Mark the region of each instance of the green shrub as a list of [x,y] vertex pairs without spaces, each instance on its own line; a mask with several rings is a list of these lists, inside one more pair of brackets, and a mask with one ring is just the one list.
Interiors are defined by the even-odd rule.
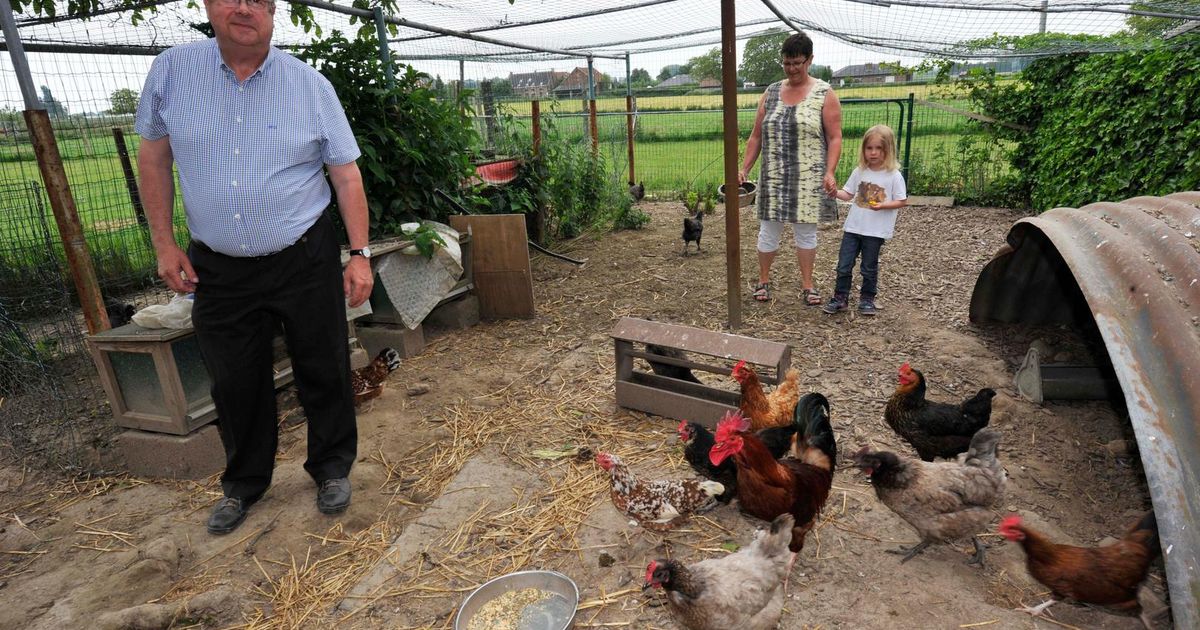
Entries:
[[501,138],[499,144],[501,152],[520,157],[522,162],[517,179],[487,196],[491,212],[512,212],[539,213],[538,231],[552,238],[568,239],[592,229],[629,229],[642,227],[650,218],[633,206],[627,184],[620,180],[620,173],[610,167],[603,155],[592,152],[590,141],[563,132],[558,128],[553,115],[543,116],[540,151],[535,155],[529,140],[529,132],[510,115],[502,115],[500,121]]
[[1010,159],[1015,172],[1003,188],[1024,198],[1024,203],[1042,211],[1059,206],[1077,207],[1096,201],[1114,201],[1140,195],[1159,195],[1200,188],[1200,103],[1200,41],[1188,47],[1166,47],[1107,54],[1076,54],[1038,59],[1023,72],[1019,82],[997,85],[994,74],[983,75],[971,81],[970,97],[986,115],[1031,129],[1027,132],[996,126],[992,133],[1011,144]]
[[442,220],[459,211],[434,192],[437,188],[455,195],[462,182],[475,173],[470,158],[476,136],[461,94],[459,100],[446,102],[437,100],[430,76],[396,62],[395,87],[388,87],[375,40],[348,40],[335,31],[331,36],[315,43],[302,53],[301,58],[313,65],[332,83],[340,98],[363,155],[359,160],[368,202],[372,238],[397,234],[402,223],[423,219]]

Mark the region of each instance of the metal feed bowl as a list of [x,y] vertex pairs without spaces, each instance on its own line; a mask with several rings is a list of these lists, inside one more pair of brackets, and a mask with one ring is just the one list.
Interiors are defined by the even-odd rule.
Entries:
[[[747,181],[742,183],[739,187],[738,207],[741,208],[748,206],[754,203],[756,196],[756,192],[757,188],[755,183]],[[718,199],[720,203],[725,203],[725,186],[723,183],[718,189]]]
[[570,578],[557,572],[544,570],[533,570],[516,572],[497,577],[478,587],[467,596],[455,617],[454,630],[467,630],[473,616],[488,603],[507,592],[530,588],[534,588],[563,596],[568,602],[571,613],[556,630],[568,630],[573,628],[579,597],[578,587]]

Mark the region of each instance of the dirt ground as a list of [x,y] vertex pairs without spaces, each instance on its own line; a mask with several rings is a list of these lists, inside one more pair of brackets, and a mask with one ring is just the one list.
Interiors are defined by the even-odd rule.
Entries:
[[[642,203],[653,220],[646,229],[578,239],[562,249],[588,263],[578,267],[538,255],[532,262],[538,315],[531,320],[484,323],[463,331],[427,331],[428,348],[391,375],[383,396],[359,411],[359,460],[353,472],[354,502],[345,514],[331,518],[316,511],[314,486],[304,472],[305,426],[297,410],[286,411],[274,485],[234,534],[210,537],[202,524],[221,490],[215,478],[199,482],[110,477],[62,480],[9,461],[0,473],[0,628],[452,628],[455,609],[476,585],[513,569],[548,568],[570,575],[581,589],[578,628],[675,628],[659,592],[640,590],[647,562],[666,555],[691,561],[724,553],[722,545],[747,543],[761,523],[723,506],[664,536],[629,527],[608,501],[607,475],[575,447],[616,452],[644,477],[690,477],[671,421],[616,407],[613,396],[613,348],[608,333],[621,316],[638,316],[714,330],[726,329],[724,212],[707,217],[703,253],[681,256],[681,203]],[[744,325],[738,333],[789,343],[805,389],[828,396],[841,453],[869,445],[911,453],[881,420],[899,365],[906,361],[925,372],[936,400],[959,400],[988,385],[998,391],[992,423],[1003,435],[1002,454],[1010,479],[1002,511],[1017,511],[1058,540],[1091,545],[1123,531],[1150,502],[1127,418],[1105,401],[1033,405],[1017,397],[1012,375],[1030,344],[1040,339],[1058,360],[1088,360],[1089,340],[1069,328],[972,326],[966,314],[975,279],[1019,215],[1005,209],[913,207],[902,212],[896,237],[883,248],[878,316],[828,315],[803,305],[795,258],[781,255],[774,270],[775,300],[763,305],[750,300],[756,224],[749,208],[740,217]],[[1020,549],[992,535],[985,569],[968,566],[966,548],[934,547],[904,565],[884,550],[917,541],[913,530],[876,500],[868,483],[843,458],[828,505],[793,571],[782,628],[1141,628],[1137,618],[1062,603],[1049,609],[1050,620],[1035,620],[1012,607],[1040,603],[1045,590],[1027,576]],[[840,231],[832,225],[821,230],[816,278],[824,296],[830,292]],[[1160,561],[1147,583],[1166,599]],[[727,378],[705,373],[703,381],[735,390]]]

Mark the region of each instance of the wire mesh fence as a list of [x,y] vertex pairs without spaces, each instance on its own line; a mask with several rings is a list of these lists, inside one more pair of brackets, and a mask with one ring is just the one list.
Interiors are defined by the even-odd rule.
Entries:
[[[597,148],[614,180],[641,180],[650,193],[666,198],[720,183],[724,176],[720,84],[689,71],[720,42],[720,11],[711,0],[561,0],[553,3],[446,1],[406,3],[381,24],[390,54],[426,73],[440,99],[469,89],[480,154],[500,150],[498,126],[514,124],[528,139],[532,99],[540,100],[542,117],[569,143],[591,144],[588,99],[595,96]],[[829,79],[843,103],[843,150],[838,170],[839,182],[855,167],[861,134],[873,124],[891,124],[900,138],[910,194],[947,195],[976,202],[1009,167],[962,97],[930,85],[932,75],[916,68],[930,56],[959,60],[958,72],[982,63],[999,72],[1017,71],[1034,57],[1069,52],[1123,50],[1178,38],[1200,22],[1200,5],[1184,0],[1118,3],[1101,0],[1044,1],[924,0],[881,2],[862,0],[737,2],[737,40],[745,42],[779,29],[803,28],[813,36],[815,63],[829,65]],[[203,6],[179,0],[138,3],[137,20],[126,2],[90,2],[90,20],[71,15],[64,0],[53,15],[18,0],[16,20],[40,98],[50,116],[102,292],[109,300],[139,307],[164,300],[136,189],[137,142],[132,117],[152,56],[168,47],[212,36]],[[0,265],[0,437],[29,453],[64,453],[51,458],[74,466],[84,460],[78,436],[104,414],[103,396],[83,344],[85,336],[48,199],[20,111],[23,107],[8,54],[0,54]],[[278,5],[274,44],[295,51],[332,32],[374,34],[377,27],[370,13],[314,0]],[[737,95],[739,138],[745,143],[764,84],[744,86]],[[179,197],[174,214],[177,240],[186,245],[187,229]]]

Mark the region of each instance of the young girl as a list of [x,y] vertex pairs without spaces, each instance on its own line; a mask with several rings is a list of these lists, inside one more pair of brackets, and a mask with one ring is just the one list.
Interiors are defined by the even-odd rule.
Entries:
[[854,169],[843,189],[834,193],[838,199],[852,202],[844,227],[844,232],[838,259],[835,294],[821,309],[830,314],[847,310],[855,259],[861,254],[860,270],[862,281],[858,310],[861,315],[872,316],[876,314],[875,298],[877,293],[878,263],[881,248],[885,240],[892,237],[898,209],[907,206],[906,186],[896,158],[895,138],[893,130],[886,125],[875,125],[865,133],[861,145],[858,167]]

